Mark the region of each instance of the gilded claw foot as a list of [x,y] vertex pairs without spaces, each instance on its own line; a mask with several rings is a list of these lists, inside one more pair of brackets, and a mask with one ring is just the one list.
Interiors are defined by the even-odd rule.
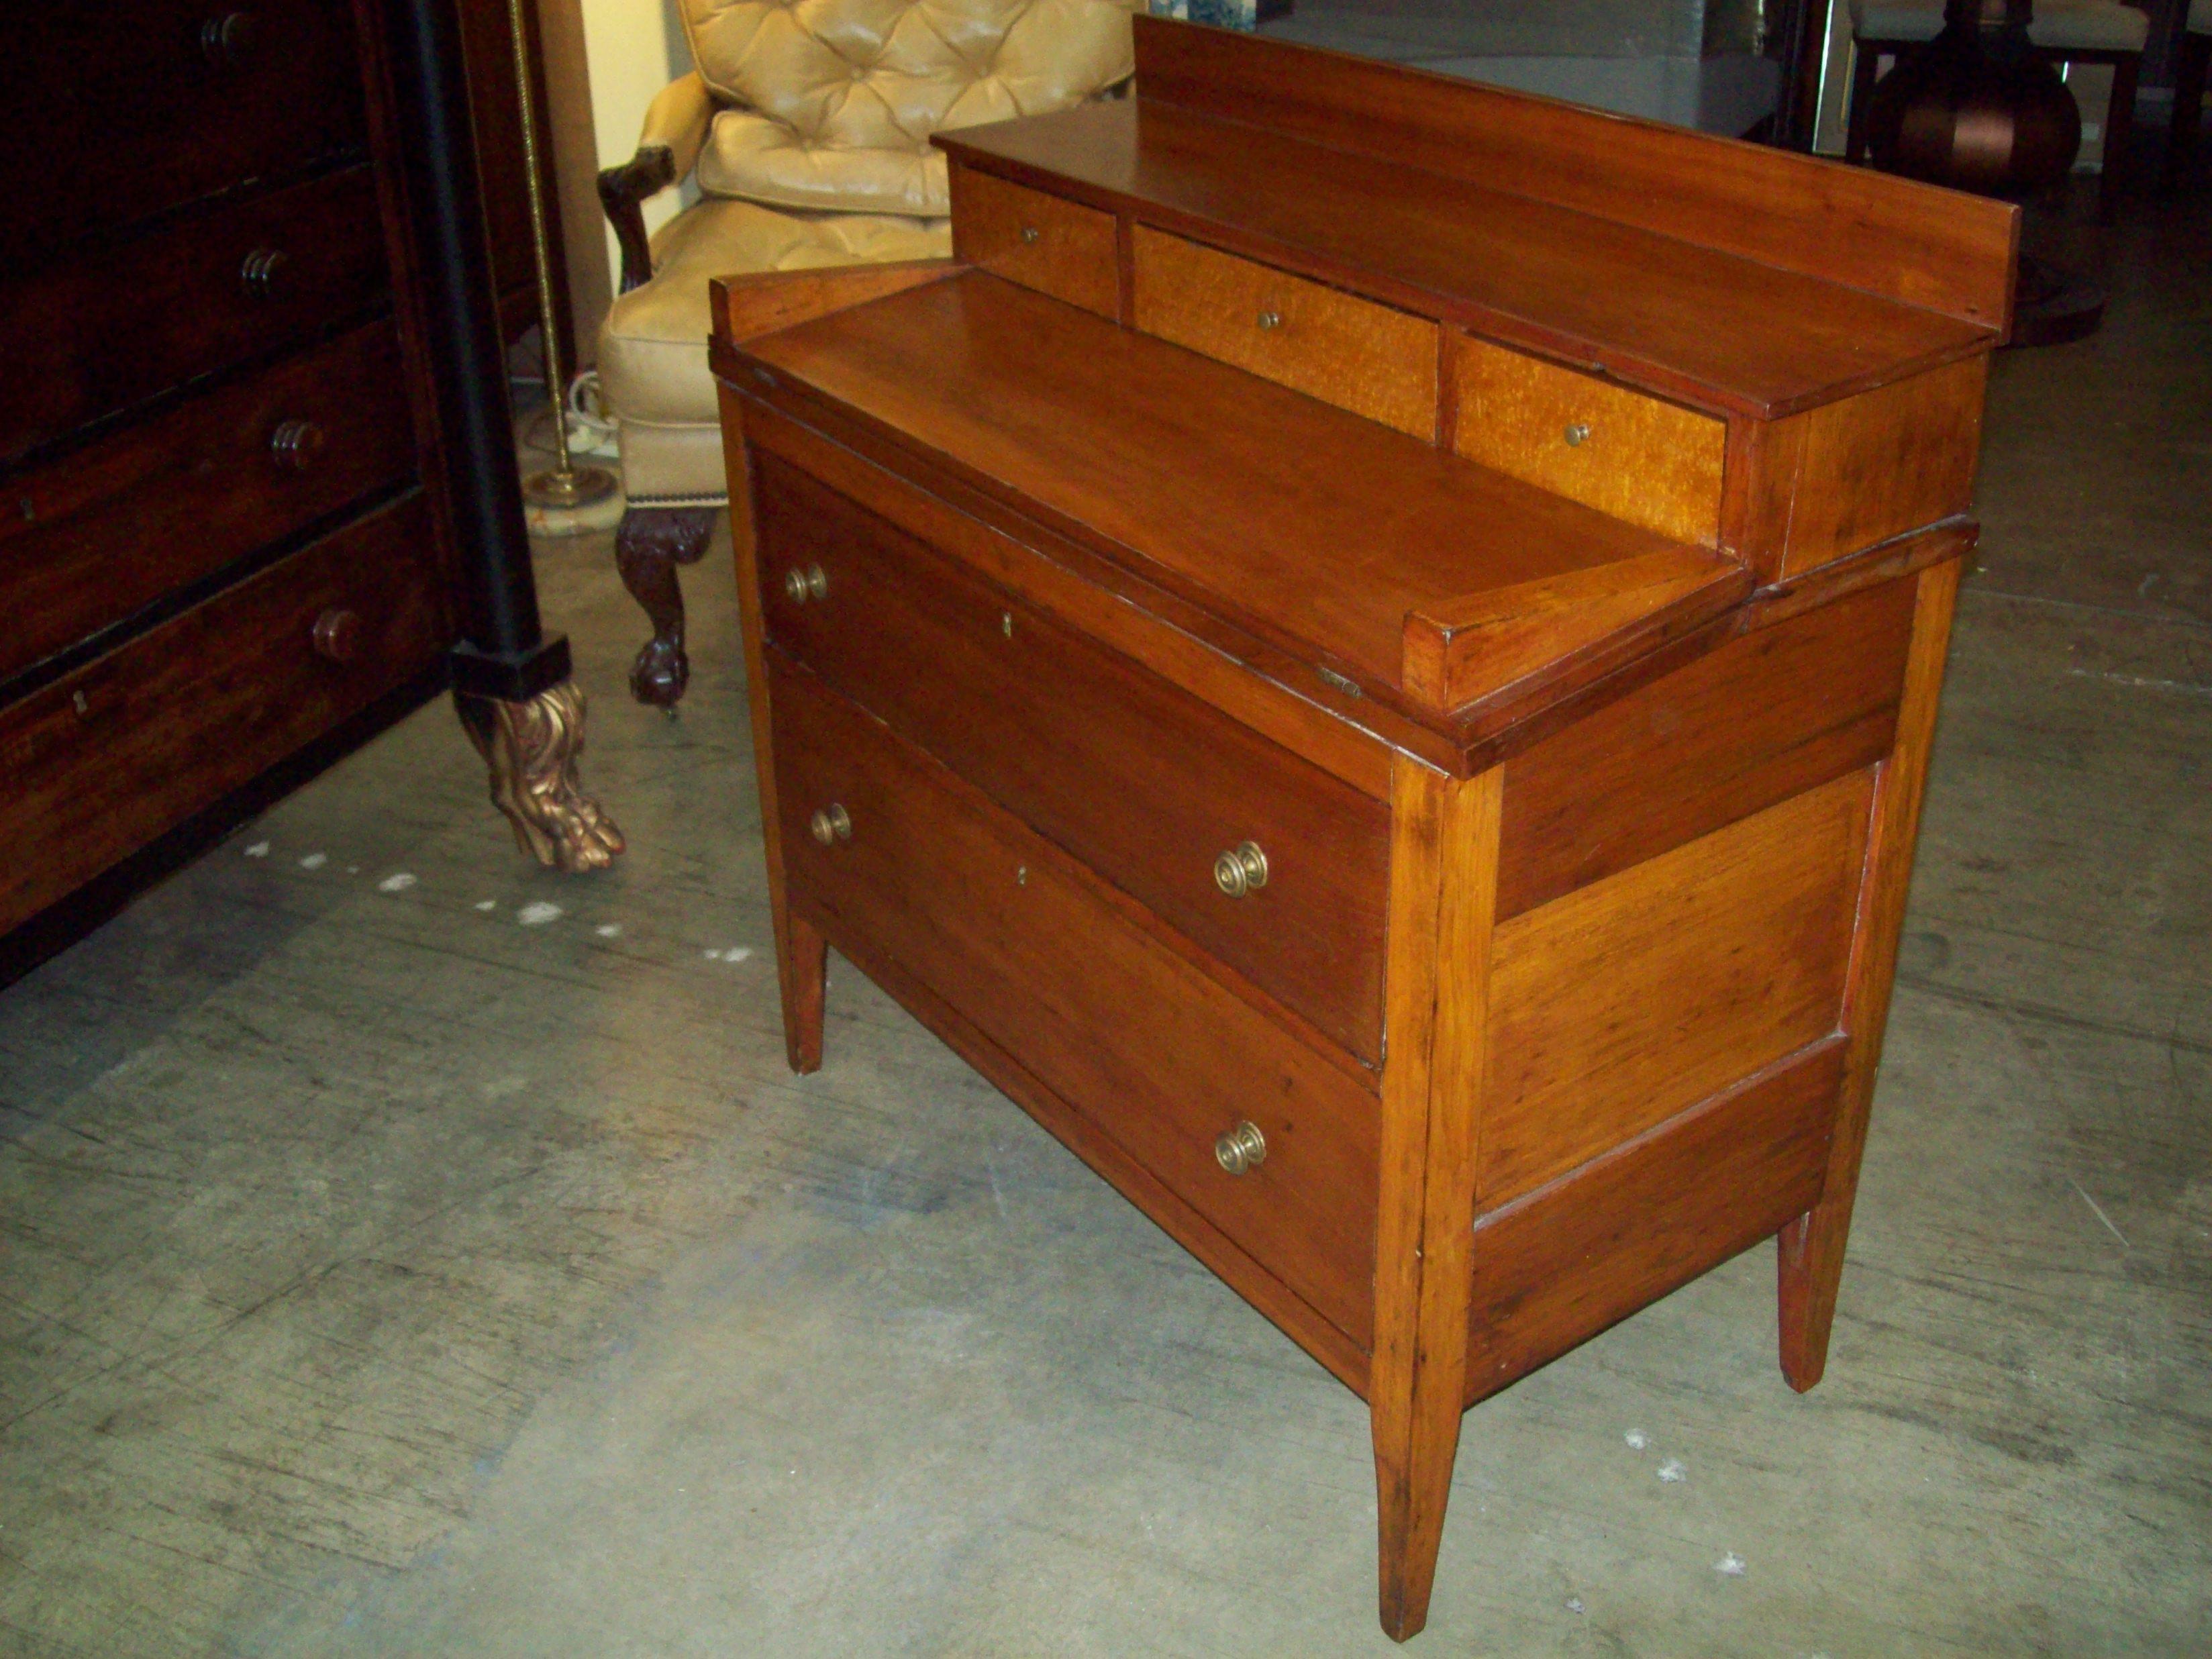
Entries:
[[489,769],[490,799],[510,818],[519,846],[540,863],[571,873],[606,867],[626,845],[618,828],[580,788],[577,763],[584,747],[585,699],[575,683],[566,680],[522,702],[456,693],[455,704],[463,725]]

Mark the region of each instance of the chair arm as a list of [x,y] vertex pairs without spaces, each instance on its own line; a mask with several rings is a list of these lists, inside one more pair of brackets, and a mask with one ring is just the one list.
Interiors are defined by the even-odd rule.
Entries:
[[621,291],[627,292],[648,281],[652,274],[650,246],[643,222],[642,204],[690,173],[703,145],[714,112],[714,100],[696,70],[665,87],[648,108],[637,152],[629,163],[599,173],[597,182],[599,196],[622,252]]

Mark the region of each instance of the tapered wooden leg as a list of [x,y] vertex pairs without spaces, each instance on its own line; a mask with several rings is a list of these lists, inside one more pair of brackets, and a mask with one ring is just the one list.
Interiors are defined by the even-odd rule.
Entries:
[[1377,1235],[1376,1340],[1368,1390],[1377,1480],[1380,1619],[1386,1635],[1403,1642],[1425,1625],[1464,1407],[1473,1267],[1474,1164],[1486,1035],[1491,933],[1495,904],[1500,775],[1494,771],[1458,784],[1402,758],[1394,770],[1381,1196]]
[[1844,1029],[1850,1035],[1823,1194],[1818,1204],[1778,1234],[1779,1361],[1786,1381],[1800,1393],[1812,1388],[1823,1375],[1886,1024],[1960,568],[1956,561],[1920,572],[1894,749],[1882,765],[1872,808],[1873,818],[1844,1012]]
[[787,915],[778,933],[778,964],[787,1060],[793,1072],[802,1074],[817,1072],[822,1065],[826,984],[826,942],[818,930],[800,917]]

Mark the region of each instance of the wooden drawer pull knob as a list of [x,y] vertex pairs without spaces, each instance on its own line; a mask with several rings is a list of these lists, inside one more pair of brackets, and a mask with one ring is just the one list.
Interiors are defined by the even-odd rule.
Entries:
[[1576,422],[1566,427],[1563,434],[1565,443],[1571,447],[1578,447],[1589,439],[1591,434],[1591,429],[1588,423]]
[[1218,1138],[1213,1149],[1218,1163],[1231,1176],[1240,1176],[1265,1161],[1267,1150],[1264,1136],[1258,1127],[1249,1121],[1242,1121],[1233,1128]]
[[851,819],[846,809],[840,803],[832,803],[828,807],[814,811],[810,820],[810,830],[814,840],[822,846],[828,847],[837,842],[849,842],[853,833]]
[[254,299],[265,300],[275,297],[281,272],[289,263],[289,256],[280,249],[263,247],[255,249],[246,255],[240,266],[241,285],[247,295]]
[[1231,898],[1240,898],[1267,884],[1269,872],[1266,856],[1256,842],[1247,841],[1235,848],[1221,853],[1214,863],[1214,878],[1220,890]]
[[203,21],[198,40],[204,58],[212,66],[220,69],[237,69],[251,59],[258,27],[256,19],[251,11],[235,10]]
[[357,613],[344,608],[331,608],[322,612],[313,625],[313,645],[317,653],[328,660],[342,665],[352,662],[360,653],[363,623]]
[[281,469],[303,473],[314,465],[326,444],[326,433],[318,422],[304,419],[289,419],[278,424],[269,445],[272,459]]
[[826,574],[818,563],[802,569],[794,568],[786,572],[783,583],[786,596],[794,604],[802,604],[811,598],[817,600],[826,599],[828,589]]

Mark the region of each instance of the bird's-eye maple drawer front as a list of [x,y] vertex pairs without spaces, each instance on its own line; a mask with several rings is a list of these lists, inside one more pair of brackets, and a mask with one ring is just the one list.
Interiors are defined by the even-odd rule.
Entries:
[[259,354],[300,342],[384,301],[387,290],[386,260],[374,175],[365,166],[167,222],[95,261],[56,268],[0,287],[0,335],[12,344],[9,397],[0,407],[0,459],[19,455],[82,424]]
[[1457,334],[1451,343],[1457,401],[1455,448],[1479,463],[1675,540],[1712,545],[1717,540],[1726,428],[1722,421],[1481,340]]
[[1133,317],[1138,329],[1425,440],[1433,440],[1437,428],[1439,339],[1436,323],[1139,224],[1133,230]]
[[1364,1060],[1378,1061],[1389,830],[1385,806],[1115,652],[1046,619],[935,550],[770,454],[756,454],[758,556],[766,633],[822,676]]
[[0,635],[0,680],[128,616],[146,605],[411,473],[415,447],[395,328],[387,319],[338,337],[264,373],[196,398],[0,486],[0,568],[6,569],[9,626]]
[[956,257],[1012,281],[1112,319],[1119,314],[1119,285],[1115,220],[1111,214],[957,166],[951,172]]
[[0,196],[0,266],[11,265],[71,236],[118,226],[249,180],[295,176],[319,160],[366,143],[366,114],[355,46],[355,18],[348,0],[68,0],[9,8],[9,55],[16,64],[68,64],[68,73],[11,76],[1,151],[14,186]]
[[434,543],[428,513],[419,493],[324,539],[25,698],[0,714],[0,933],[58,899],[184,818],[219,799],[430,663],[446,641],[428,552]]
[[771,647],[768,654],[780,825],[789,881],[941,999],[1337,1328],[1365,1348],[1371,1341],[1378,1135],[1376,1101],[1345,1073],[1161,944],[1061,853]]

